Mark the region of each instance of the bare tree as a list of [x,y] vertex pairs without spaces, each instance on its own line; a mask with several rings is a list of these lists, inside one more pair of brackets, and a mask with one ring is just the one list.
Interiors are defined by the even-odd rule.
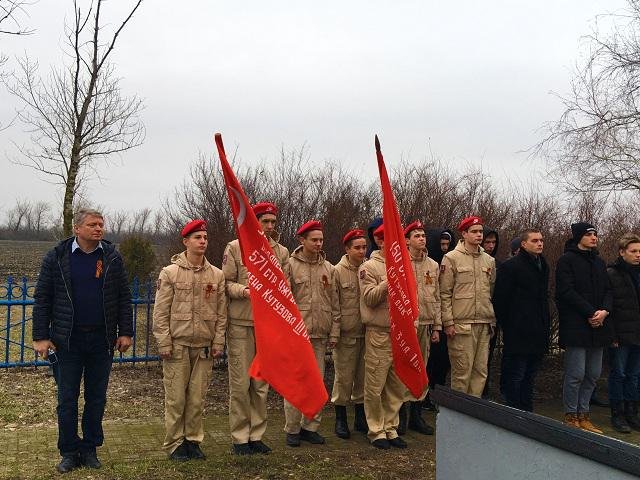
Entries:
[[585,37],[586,60],[577,66],[573,75],[570,94],[558,97],[564,105],[564,111],[559,120],[546,124],[543,128],[547,136],[533,149],[534,153],[548,159],[551,177],[573,192],[640,190],[640,113],[638,106],[640,87],[640,0],[628,0],[628,8],[621,14],[601,16],[600,23],[608,21],[611,28],[603,33],[596,28],[593,34]]
[[145,233],[148,227],[148,223],[152,216],[152,211],[149,207],[138,210],[132,213],[130,220],[128,231],[130,234],[137,233]]
[[0,0],[0,35],[28,35],[34,32],[31,30],[22,26],[21,17],[26,16],[26,7],[31,5],[36,2],[31,1],[13,0]]
[[122,95],[119,77],[115,75],[113,65],[108,62],[120,34],[139,7],[143,0],[137,0],[126,17],[111,34],[107,34],[101,16],[104,0],[97,0],[91,3],[86,14],[75,0],[73,24],[65,26],[69,60],[64,66],[52,69],[46,78],[38,76],[38,63],[26,57],[18,61],[19,73],[5,81],[10,92],[22,101],[24,108],[18,112],[18,119],[26,125],[31,135],[30,146],[17,146],[20,153],[16,163],[35,169],[64,187],[63,210],[63,229],[65,236],[71,233],[74,198],[83,180],[97,175],[98,161],[138,146],[143,142],[145,131],[139,117],[143,102],[135,96],[127,98]]
[[30,218],[29,223],[32,229],[37,233],[39,233],[45,228],[47,220],[47,215],[51,210],[51,206],[46,202],[42,201],[38,201],[32,205],[30,212]]
[[27,199],[17,199],[14,207],[7,212],[7,225],[8,229],[17,232],[26,226],[31,209],[31,205]]

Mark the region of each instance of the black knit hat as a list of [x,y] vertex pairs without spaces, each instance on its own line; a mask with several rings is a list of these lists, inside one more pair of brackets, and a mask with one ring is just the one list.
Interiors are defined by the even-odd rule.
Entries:
[[596,232],[597,234],[597,230],[592,224],[585,222],[578,222],[571,225],[572,236],[575,241],[579,242],[584,235],[589,232]]

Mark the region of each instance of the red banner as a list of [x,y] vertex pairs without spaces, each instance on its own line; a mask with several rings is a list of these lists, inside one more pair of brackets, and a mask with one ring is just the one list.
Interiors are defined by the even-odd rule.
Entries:
[[381,151],[379,141],[376,134],[375,145],[383,198],[384,240],[385,261],[388,285],[388,299],[390,314],[390,332],[394,367],[398,376],[414,397],[419,398],[428,384],[425,366],[418,342],[415,323],[418,317],[417,286],[411,263],[395,198],[393,194]]
[[243,262],[248,271],[250,295],[253,312],[257,354],[249,370],[250,376],[267,382],[306,417],[311,418],[321,410],[329,398],[318,368],[307,330],[279,262],[262,230],[247,198],[227,160],[221,135],[216,133],[215,138],[236,229],[242,253]]

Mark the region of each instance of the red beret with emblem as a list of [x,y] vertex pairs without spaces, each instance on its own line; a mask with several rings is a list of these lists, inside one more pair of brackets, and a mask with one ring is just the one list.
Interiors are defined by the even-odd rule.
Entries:
[[474,216],[469,216],[471,217],[464,218],[460,223],[458,226],[458,231],[462,232],[468,230],[471,226],[478,225],[482,225],[483,223],[482,219],[480,217]]
[[419,229],[424,230],[424,227],[422,223],[418,220],[411,223],[404,229],[404,233],[405,237],[409,237],[410,233],[414,230],[418,230]]
[[345,244],[351,240],[353,239],[360,238],[364,238],[365,234],[364,230],[358,229],[353,229],[355,230],[351,230],[344,235],[343,240],[342,240],[344,245]]
[[181,236],[185,238],[192,233],[200,231],[206,231],[206,221],[202,220],[193,220],[185,225],[181,232]]
[[259,217],[264,214],[270,214],[277,215],[277,207],[273,203],[267,202],[262,202],[254,204],[252,208],[256,216]]
[[322,231],[323,229],[322,223],[316,220],[310,220],[302,225],[297,231],[296,234],[298,235],[302,235],[306,233],[311,231],[318,230]]
[[377,228],[375,229],[373,233],[374,237],[383,238],[384,238],[384,224],[382,224]]

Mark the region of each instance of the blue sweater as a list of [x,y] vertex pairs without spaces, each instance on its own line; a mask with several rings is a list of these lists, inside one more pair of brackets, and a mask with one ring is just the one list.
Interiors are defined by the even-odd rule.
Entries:
[[74,326],[100,326],[105,325],[103,302],[103,284],[104,280],[103,261],[103,250],[99,248],[88,254],[77,248],[70,256],[71,289],[74,314],[73,318]]

